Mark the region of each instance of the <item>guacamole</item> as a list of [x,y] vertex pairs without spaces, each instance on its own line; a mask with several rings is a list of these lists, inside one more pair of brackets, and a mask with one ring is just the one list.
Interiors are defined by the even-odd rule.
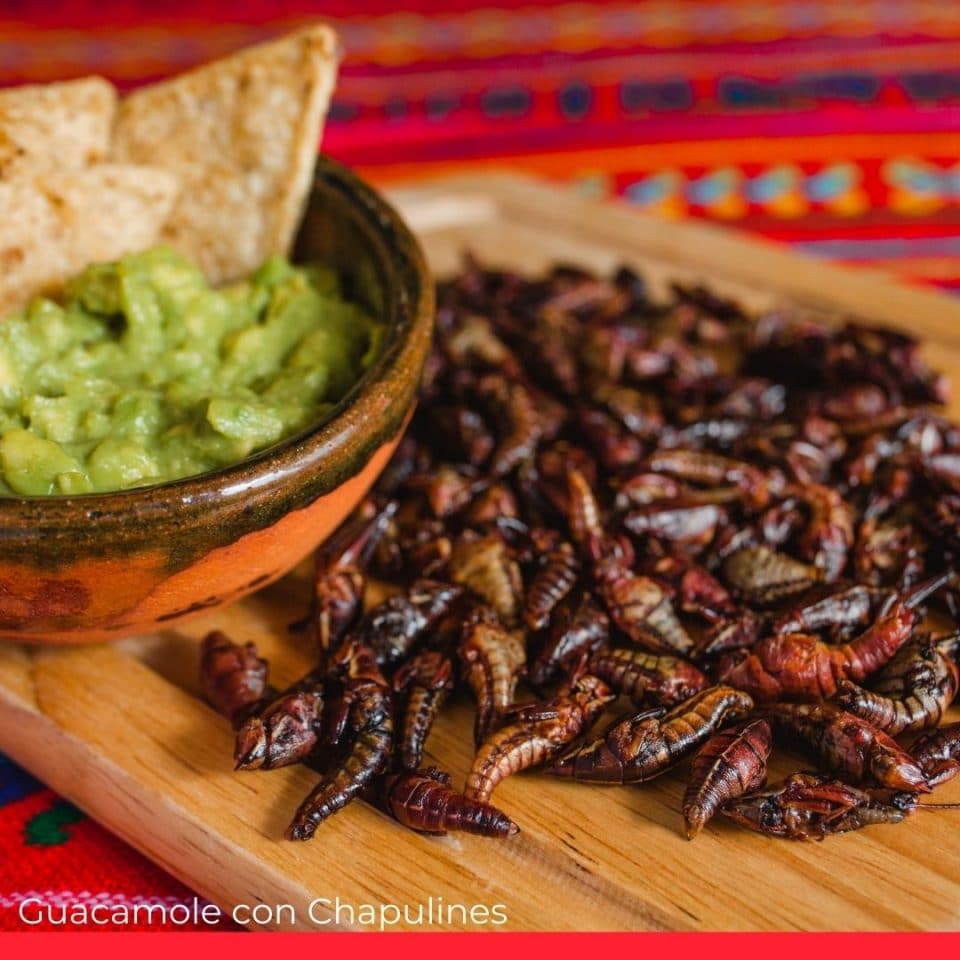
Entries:
[[70,283],[62,303],[40,298],[0,323],[0,495],[43,496],[115,491],[187,477],[235,463],[315,423],[351,389],[378,350],[384,327],[343,296],[334,271],[322,266],[295,267],[281,257],[270,259],[245,282],[212,290],[197,267],[170,249],[158,248],[111,263],[91,265]]

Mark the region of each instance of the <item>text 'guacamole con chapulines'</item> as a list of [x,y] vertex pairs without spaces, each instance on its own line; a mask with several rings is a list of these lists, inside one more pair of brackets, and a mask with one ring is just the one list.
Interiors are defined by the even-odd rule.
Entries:
[[385,327],[343,295],[335,272],[324,266],[292,266],[285,258],[271,258],[246,281],[213,290],[197,267],[170,249],[158,248],[111,263],[91,265],[69,284],[62,304],[42,298],[0,323],[0,495],[43,496],[115,491],[188,477],[233,464],[317,422],[351,389],[378,351]]

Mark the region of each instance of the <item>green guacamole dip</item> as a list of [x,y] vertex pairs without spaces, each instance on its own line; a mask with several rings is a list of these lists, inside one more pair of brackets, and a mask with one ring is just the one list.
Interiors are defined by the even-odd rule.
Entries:
[[187,477],[232,464],[315,423],[350,390],[376,354],[385,327],[342,296],[335,273],[321,266],[295,267],[281,257],[269,260],[245,282],[212,290],[198,269],[173,250],[159,248],[112,263],[91,265],[69,285],[63,304],[40,298],[0,323],[0,495],[62,495],[114,491]]

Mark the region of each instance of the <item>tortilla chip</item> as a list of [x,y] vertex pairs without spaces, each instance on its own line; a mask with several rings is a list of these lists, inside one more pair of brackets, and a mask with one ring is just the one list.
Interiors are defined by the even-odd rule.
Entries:
[[0,181],[22,176],[44,176],[67,169],[79,169],[102,160],[108,152],[116,107],[116,91],[106,80],[94,77],[74,81],[40,86],[29,86],[0,90]]
[[335,81],[339,50],[335,32],[318,25],[249,49],[131,94],[120,102],[112,152],[117,161],[158,165],[178,175],[183,191],[162,234],[163,239],[198,264],[213,284],[242,277],[260,265],[271,254],[289,252],[308,193],[321,132]]
[[58,293],[65,281],[92,262],[113,260],[126,253],[144,250],[155,244],[179,192],[176,178],[167,171],[145,167],[103,164],[83,170],[65,172],[54,178],[22,178],[15,181],[0,181],[0,317],[25,305],[33,296]]

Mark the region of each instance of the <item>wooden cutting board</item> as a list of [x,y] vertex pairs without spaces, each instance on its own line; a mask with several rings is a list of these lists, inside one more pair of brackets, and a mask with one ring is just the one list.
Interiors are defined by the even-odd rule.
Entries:
[[[214,626],[256,644],[272,663],[275,683],[291,681],[309,665],[309,651],[287,634],[286,624],[304,612],[308,575],[301,569],[249,600],[176,630],[104,646],[55,651],[0,646],[0,749],[204,896],[221,905],[291,904],[303,929],[331,929],[311,923],[309,904],[317,898],[413,908],[445,905],[504,905],[509,930],[783,929],[960,928],[960,812],[920,812],[903,825],[880,827],[820,844],[779,843],[716,821],[692,844],[680,834],[681,776],[670,774],[642,787],[590,787],[532,774],[511,778],[498,789],[495,801],[521,825],[522,834],[506,842],[462,836],[427,838],[408,832],[360,801],[323,825],[314,841],[298,845],[280,839],[288,818],[317,778],[303,767],[250,775],[231,772],[231,730],[197,695],[197,639]],[[902,286],[869,271],[848,272],[712,227],[651,221],[622,208],[588,202],[536,182],[505,176],[474,176],[397,190],[393,196],[421,237],[437,273],[452,270],[466,247],[488,263],[533,271],[560,259],[607,271],[623,260],[643,269],[656,285],[668,278],[700,279],[755,306],[797,299],[815,310],[838,311],[908,328],[929,339],[929,359],[960,381],[960,303],[931,292]],[[444,714],[430,742],[430,757],[461,782],[470,761],[471,705],[463,700]],[[960,782],[938,790],[937,800],[960,801]],[[474,928],[456,910],[446,929]],[[772,774],[788,773],[791,760],[783,759]]]

